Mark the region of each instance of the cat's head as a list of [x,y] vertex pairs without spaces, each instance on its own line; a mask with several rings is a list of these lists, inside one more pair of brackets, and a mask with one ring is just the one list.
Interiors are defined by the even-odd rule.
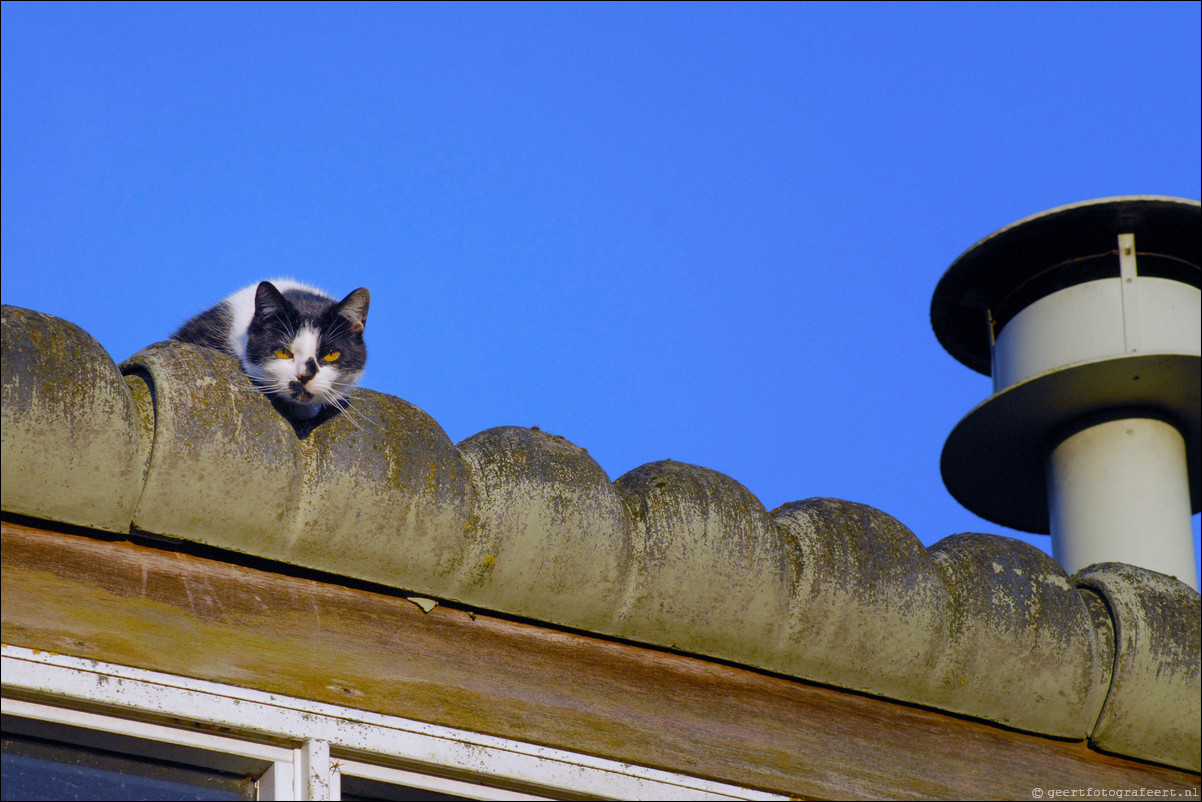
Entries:
[[367,356],[363,335],[370,297],[367,288],[358,288],[339,301],[308,290],[291,288],[282,293],[272,282],[262,281],[256,289],[253,316],[247,332],[244,369],[257,387],[285,404],[294,417],[306,420],[317,415],[326,404],[344,408],[347,396],[362,375]]

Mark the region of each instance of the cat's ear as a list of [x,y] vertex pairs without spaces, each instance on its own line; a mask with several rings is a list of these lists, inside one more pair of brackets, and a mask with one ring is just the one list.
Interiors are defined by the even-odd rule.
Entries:
[[270,281],[261,281],[256,290],[254,319],[261,319],[285,315],[288,307],[288,303],[278,289]]
[[350,321],[352,330],[357,333],[364,330],[369,305],[370,297],[368,289],[364,287],[360,287],[347,295],[338,305],[337,312]]

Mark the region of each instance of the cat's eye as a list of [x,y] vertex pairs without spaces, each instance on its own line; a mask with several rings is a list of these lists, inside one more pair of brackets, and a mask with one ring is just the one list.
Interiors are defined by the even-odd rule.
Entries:
[[292,352],[288,349],[284,348],[275,351],[275,356],[280,359],[291,359],[293,356]]
[[334,362],[340,358],[340,352],[336,351],[331,351],[323,356],[323,361],[330,363]]

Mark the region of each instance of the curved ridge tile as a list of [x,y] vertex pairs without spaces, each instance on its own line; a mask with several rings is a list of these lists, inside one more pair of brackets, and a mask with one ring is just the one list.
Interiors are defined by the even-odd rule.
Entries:
[[172,536],[253,554],[289,523],[284,488],[300,486],[302,477],[296,457],[296,437],[289,426],[253,388],[232,357],[198,346],[163,342],[146,347],[121,364],[122,371],[132,379],[144,381],[152,398],[154,417],[154,440],[143,493],[135,512],[134,525],[143,531]]
[[796,578],[780,670],[815,681],[901,700],[925,701],[946,635],[950,604],[945,585],[933,567],[932,558],[915,535],[896,519],[870,506],[831,498],[812,498],[783,505],[771,513],[776,524],[795,545],[800,555],[800,569]]
[[455,570],[455,559],[470,528],[474,494],[465,462],[438,423],[415,405],[387,394],[361,389],[353,391],[351,413],[331,418],[298,443],[306,465],[306,489],[300,494],[302,517],[298,520],[296,540],[288,551],[312,562],[339,566],[337,573],[432,595],[443,595]]
[[603,469],[587,452],[563,438],[534,429],[508,426],[489,429],[467,438],[458,445],[476,488],[475,526],[470,537],[464,539],[456,570],[457,598],[507,612],[582,628],[603,629],[611,622],[618,588],[629,564],[628,527],[624,509]]
[[1089,711],[1101,711],[1112,682],[1115,652],[1114,630],[1108,606],[1101,595],[1089,589],[1078,585],[1078,590],[1090,615],[1093,627],[1095,648],[1094,671],[1091,696],[1084,708]]
[[139,529],[351,577],[431,593],[443,586],[451,558],[468,527],[472,492],[463,461],[440,427],[425,413],[403,400],[361,389],[354,392],[351,413],[337,415],[301,436],[250,383],[232,357],[199,346],[160,342],[141,351],[121,365],[130,378],[145,381],[154,403],[154,442],[144,491],[134,517]]
[[669,460],[645,464],[623,475],[614,483],[632,521],[632,564],[617,625],[620,634],[637,640],[761,666],[770,665],[787,624],[790,591],[797,558],[756,497],[732,478],[707,468]]
[[964,534],[950,536],[930,547],[931,554],[948,587],[953,617],[928,704],[1022,729],[1059,737],[1084,738],[1096,720],[1100,698],[1094,691],[1098,650],[1090,610],[1061,567],[1046,553],[1021,541],[996,535]]
[[1202,768],[1202,710],[1198,707],[1202,688],[1202,596],[1176,578],[1126,564],[1104,563],[1088,567],[1073,577],[1078,586],[1101,594],[1112,616],[1115,636],[1115,654],[1113,680],[1090,741],[1102,750],[1158,762],[1197,772]]
[[141,488],[143,466],[139,449],[137,412],[129,392],[112,359],[89,333],[63,319],[6,304],[2,309],[2,431],[4,460],[0,461],[3,510],[113,532],[127,532]]

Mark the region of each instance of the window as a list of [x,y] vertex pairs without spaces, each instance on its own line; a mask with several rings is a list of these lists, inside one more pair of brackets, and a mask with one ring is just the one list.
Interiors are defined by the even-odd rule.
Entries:
[[256,798],[256,778],[267,766],[247,766],[227,771],[214,767],[222,762],[218,753],[198,764],[194,762],[200,755],[181,755],[186,762],[175,762],[157,743],[98,731],[51,724],[44,721],[5,716],[2,754],[3,766],[2,797],[6,800],[147,800],[247,800]]
[[43,798],[67,799],[545,799],[549,798],[782,799],[753,790],[560,750],[347,708],[5,645],[3,649],[3,798],[38,799],[39,787],[51,788]]

